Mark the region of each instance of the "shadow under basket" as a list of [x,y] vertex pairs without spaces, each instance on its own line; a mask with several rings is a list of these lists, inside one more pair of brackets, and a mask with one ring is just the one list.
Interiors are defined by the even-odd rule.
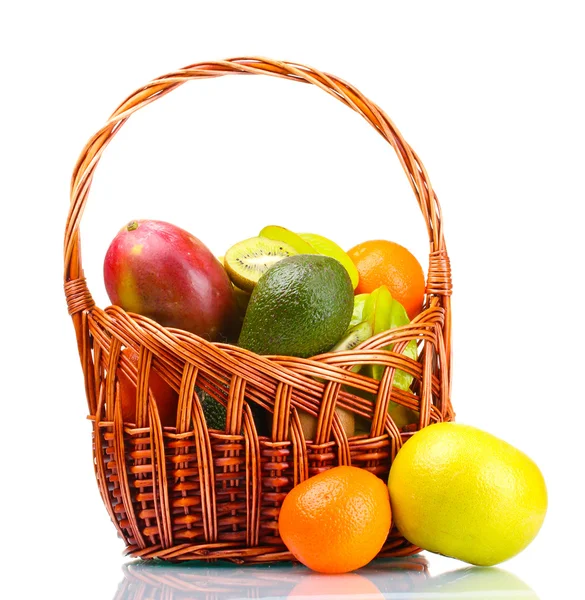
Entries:
[[[423,165],[383,111],[348,83],[303,65],[258,58],[242,58],[191,65],[152,81],[128,97],[86,145],[74,169],[71,188],[71,204],[65,231],[65,295],[74,325],[93,430],[94,469],[103,502],[130,555],[147,559],[157,558],[171,561],[227,559],[241,564],[293,560],[278,534],[278,514],[286,494],[296,485],[311,476],[338,465],[352,465],[368,470],[386,481],[393,458],[409,436],[428,424],[454,419],[450,398],[451,317],[450,313],[451,275],[442,229],[440,207]],[[305,358],[260,356],[229,344],[211,343],[185,331],[162,327],[148,318],[128,313],[115,305],[102,310],[96,306],[86,284],[82,269],[79,227],[96,167],[105,148],[132,113],[190,80],[230,75],[264,74],[316,85],[360,114],[396,151],[425,219],[431,244],[424,309],[410,324],[372,337],[353,350]],[[179,393],[178,410],[175,426],[163,426],[148,381],[154,371]],[[220,431],[208,428],[202,407],[201,390],[227,407],[226,429]],[[134,422],[123,421],[120,393],[120,373],[136,384],[136,413]],[[335,410],[338,406],[352,412],[368,423],[368,432],[348,438]],[[392,529],[379,557],[405,556],[419,551]],[[397,404],[417,412],[419,421],[399,428],[388,409]],[[302,410],[318,418],[314,440],[305,440],[299,414]],[[373,363],[384,367],[381,380],[364,376],[351,367]],[[408,391],[392,385],[397,368],[413,376]],[[417,360],[406,357],[402,352],[413,339],[417,346]],[[139,355],[136,366],[122,351],[129,347]],[[263,429],[256,416],[259,412],[272,415]]]

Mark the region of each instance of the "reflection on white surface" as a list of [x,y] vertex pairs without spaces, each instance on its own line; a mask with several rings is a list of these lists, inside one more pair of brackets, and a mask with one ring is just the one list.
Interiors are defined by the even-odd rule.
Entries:
[[208,564],[195,561],[176,564],[153,561],[137,561],[123,565],[124,577],[113,600],[186,600],[191,599],[218,600],[232,600],[250,598],[260,598],[278,600],[289,598],[308,600],[314,598],[347,598],[371,600],[402,600],[429,599],[479,600],[483,599],[514,600],[539,600],[532,589],[512,573],[499,568],[464,567],[434,576],[430,575],[427,561],[422,555],[400,559],[379,559],[356,572],[340,575],[323,575],[315,573],[300,565],[285,563],[269,565],[236,565],[220,562]]

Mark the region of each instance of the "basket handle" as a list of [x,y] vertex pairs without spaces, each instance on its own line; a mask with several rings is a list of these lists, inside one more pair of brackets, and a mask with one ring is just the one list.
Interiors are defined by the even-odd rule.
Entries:
[[423,164],[386,114],[350,84],[334,76],[300,64],[255,57],[247,57],[221,61],[197,63],[155,79],[133,93],[117,108],[104,126],[88,141],[75,166],[72,176],[70,194],[71,202],[65,230],[64,249],[64,282],[69,312],[73,318],[79,342],[81,343],[81,314],[93,307],[94,303],[83,276],[79,230],[81,221],[95,170],[104,150],[130,116],[135,112],[190,80],[234,74],[240,75],[263,74],[316,85],[361,115],[394,149],[407,176],[426,223],[430,245],[429,271],[427,278],[427,305],[438,304],[445,309],[446,315],[444,331],[448,357],[450,348],[450,307],[451,281],[449,261],[444,241],[440,206]]

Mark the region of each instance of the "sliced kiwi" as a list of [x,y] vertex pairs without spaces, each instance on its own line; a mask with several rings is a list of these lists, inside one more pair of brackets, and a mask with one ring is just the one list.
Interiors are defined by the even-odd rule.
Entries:
[[329,352],[337,352],[351,350],[364,341],[373,336],[373,328],[369,322],[362,322],[349,329],[343,337]]
[[287,243],[262,237],[253,237],[237,243],[226,252],[224,259],[224,264],[229,277],[236,286],[245,291],[251,292],[260,278],[270,267],[283,258],[298,254],[296,250]]

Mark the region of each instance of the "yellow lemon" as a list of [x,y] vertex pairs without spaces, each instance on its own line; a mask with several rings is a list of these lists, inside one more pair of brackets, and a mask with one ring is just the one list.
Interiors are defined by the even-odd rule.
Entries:
[[424,428],[412,436],[399,451],[391,468],[388,482],[395,525],[408,541],[426,550],[459,559],[475,565],[491,566],[509,559],[528,546],[541,528],[547,509],[547,492],[543,476],[537,465],[526,455],[506,442],[477,428],[457,423],[437,423]]

